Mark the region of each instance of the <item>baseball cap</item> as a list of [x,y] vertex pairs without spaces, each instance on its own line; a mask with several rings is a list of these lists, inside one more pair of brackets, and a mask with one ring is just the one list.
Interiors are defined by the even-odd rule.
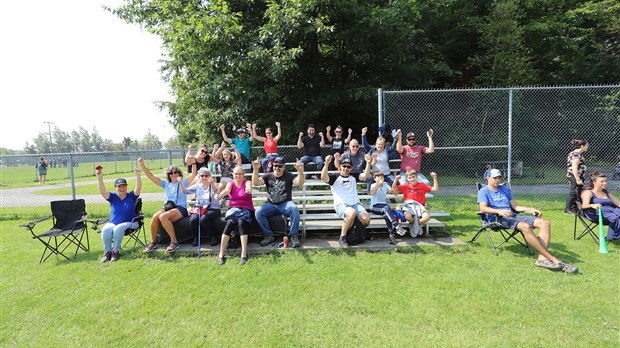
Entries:
[[503,176],[500,170],[498,169],[491,169],[489,176],[490,177],[492,178],[499,177]]
[[415,138],[416,136],[414,132],[411,132],[407,133],[406,139],[407,138],[411,137]]
[[347,156],[345,157],[344,157],[340,159],[340,163],[341,165],[346,163],[351,164],[352,164],[351,159]]
[[119,179],[116,179],[114,183],[115,187],[121,185],[127,185],[127,183],[126,179],[122,178],[117,178]]
[[246,129],[242,128],[239,128],[239,130],[238,128],[236,132],[237,134],[242,133],[247,133]]
[[285,162],[283,158],[281,157],[276,157],[275,159],[274,157],[273,163],[280,163],[284,164]]

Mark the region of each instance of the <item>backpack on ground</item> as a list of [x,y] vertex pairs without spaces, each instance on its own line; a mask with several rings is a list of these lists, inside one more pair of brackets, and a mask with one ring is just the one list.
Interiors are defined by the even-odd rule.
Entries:
[[367,239],[369,239],[369,234],[362,222],[356,217],[354,222],[350,229],[348,230],[346,238],[348,245],[355,245],[363,243]]

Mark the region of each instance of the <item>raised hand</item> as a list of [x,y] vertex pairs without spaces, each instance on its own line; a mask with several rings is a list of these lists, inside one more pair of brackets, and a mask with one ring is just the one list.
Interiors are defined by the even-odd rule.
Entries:
[[366,153],[364,156],[364,158],[366,162],[370,162],[372,158],[370,154]]
[[303,171],[304,168],[304,164],[303,163],[298,160],[300,159],[296,159],[296,161],[294,165],[295,169],[298,171]]
[[342,155],[338,152],[336,152],[335,154],[334,152],[334,156],[333,154],[335,160],[339,160],[341,156]]
[[401,175],[396,175],[394,181],[394,182],[398,183],[396,182],[400,182],[401,179]]
[[430,172],[430,176],[435,179],[437,178],[437,173],[435,172]]
[[299,132],[299,136],[300,138],[303,137],[304,133],[303,132]]
[[279,127],[281,126],[280,122],[277,122],[276,120],[275,124],[278,128]]
[[252,129],[256,129],[257,125],[258,124],[253,123],[255,124],[252,124]]
[[433,129],[429,129],[427,132],[427,135],[429,138],[433,136],[434,132]]
[[178,183],[181,183],[183,179],[183,177],[179,176],[177,176],[177,179],[176,179]]
[[143,158],[142,157],[138,157],[137,160],[138,163],[141,164],[143,163]]
[[321,137],[325,137],[324,136],[323,132],[319,132],[319,136]]
[[332,162],[333,157],[330,155],[329,155],[325,157],[325,161],[327,165],[328,164]]
[[361,133],[362,131],[362,136],[366,135],[368,128],[369,127],[366,127],[362,128]]
[[352,128],[348,128],[348,134],[352,134],[353,131]]
[[326,130],[328,133],[331,132],[331,126],[327,126],[326,129]]
[[220,127],[220,130],[224,131],[225,129],[225,125],[223,124],[221,125],[220,125],[219,129]]
[[253,168],[257,170],[261,168],[260,158],[255,159],[257,160],[252,161],[252,164]]

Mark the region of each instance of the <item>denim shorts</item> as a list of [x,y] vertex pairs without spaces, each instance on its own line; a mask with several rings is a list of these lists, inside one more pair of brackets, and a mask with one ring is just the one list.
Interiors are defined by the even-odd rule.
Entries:
[[366,212],[366,209],[359,203],[356,204],[352,206],[348,206],[342,203],[341,203],[334,207],[336,208],[335,209],[337,214],[340,218],[344,218],[345,214],[345,211],[347,207],[351,207],[355,209],[357,211],[357,215],[361,214],[362,212]]
[[530,227],[534,228],[534,222],[537,218],[534,216],[518,216],[518,215],[510,218],[500,217],[498,221],[501,225],[509,229],[515,229],[517,225],[519,222],[523,222],[527,223]]

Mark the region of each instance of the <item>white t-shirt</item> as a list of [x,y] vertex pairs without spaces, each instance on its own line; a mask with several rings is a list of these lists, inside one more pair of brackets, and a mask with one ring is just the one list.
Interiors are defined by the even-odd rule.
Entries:
[[329,183],[332,194],[334,197],[334,207],[340,204],[344,204],[350,206],[360,203],[359,197],[357,191],[357,181],[353,175],[349,175],[348,177],[344,177],[339,174],[332,173],[334,174],[329,174]]

